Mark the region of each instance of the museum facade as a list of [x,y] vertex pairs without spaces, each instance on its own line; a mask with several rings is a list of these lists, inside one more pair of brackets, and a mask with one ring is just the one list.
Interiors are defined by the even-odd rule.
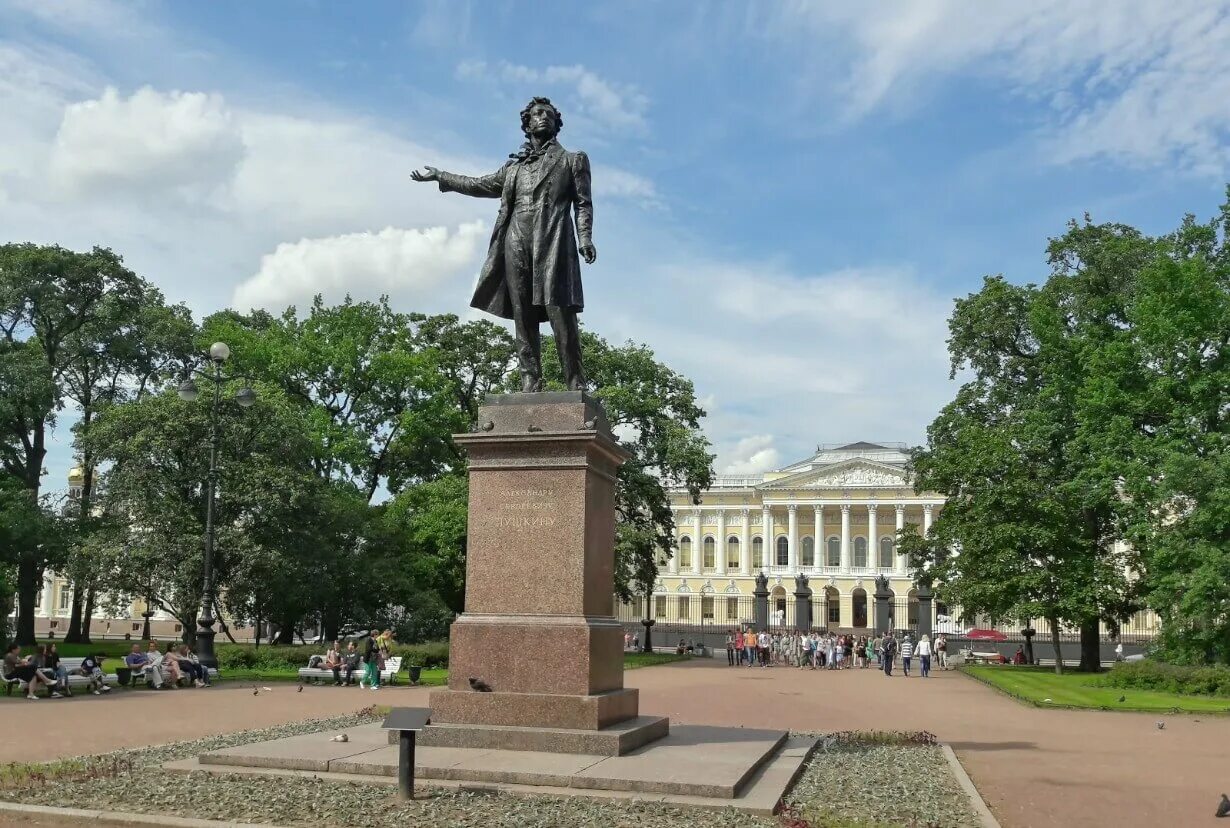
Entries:
[[907,445],[859,442],[819,446],[811,457],[760,475],[718,476],[695,504],[686,489],[669,492],[676,526],[676,545],[670,556],[663,554],[649,612],[660,621],[725,625],[749,622],[756,575],[767,575],[772,623],[793,626],[797,575],[806,575],[813,598],[812,625],[844,629],[867,628],[877,575],[887,577],[895,606],[916,613],[915,585],[906,558],[896,553],[896,532],[908,524],[925,533],[944,506],[944,496],[930,492],[916,493],[906,469]]

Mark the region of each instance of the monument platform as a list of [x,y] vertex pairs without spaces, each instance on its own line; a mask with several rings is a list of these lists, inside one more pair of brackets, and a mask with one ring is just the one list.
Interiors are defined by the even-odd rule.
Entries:
[[[425,783],[477,783],[517,793],[611,796],[664,800],[682,804],[730,806],[759,813],[772,813],[815,747],[815,738],[789,737],[786,731],[677,725],[667,735],[623,756],[465,747],[419,746],[415,753],[415,777]],[[169,763],[167,769],[249,773],[306,773],[356,781],[383,781],[395,785],[399,748],[388,743],[388,734],[374,724],[347,729],[348,742],[332,742],[333,731],[297,736],[204,753],[195,759]]]

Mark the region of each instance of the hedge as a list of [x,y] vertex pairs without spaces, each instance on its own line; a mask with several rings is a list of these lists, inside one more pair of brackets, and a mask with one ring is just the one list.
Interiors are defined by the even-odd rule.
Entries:
[[1230,666],[1182,666],[1147,659],[1142,661],[1117,664],[1097,682],[1103,686],[1126,689],[1149,690],[1182,694],[1230,697]]
[[[319,644],[282,646],[264,645],[258,648],[248,645],[216,644],[216,652],[221,670],[232,669],[281,669],[306,667],[311,655],[323,655],[328,648]],[[390,655],[403,657],[403,666],[416,665],[427,669],[448,668],[448,641],[409,645],[393,644]],[[361,653],[364,642],[357,642]]]

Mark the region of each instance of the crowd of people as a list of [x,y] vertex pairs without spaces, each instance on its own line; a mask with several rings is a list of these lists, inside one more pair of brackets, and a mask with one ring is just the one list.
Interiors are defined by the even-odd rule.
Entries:
[[[27,699],[36,700],[40,689],[47,689],[50,699],[73,696],[71,676],[83,676],[85,692],[100,695],[110,691],[103,668],[104,653],[88,654],[70,669],[58,652],[57,643],[38,644],[33,653],[22,657],[20,644],[10,644],[5,653],[3,663],[3,680],[25,686]],[[139,644],[133,644],[131,650],[123,659],[125,668],[134,676],[141,676],[148,686],[158,689],[172,689],[185,680],[193,687],[209,687],[209,672],[185,643],[163,652],[158,642],[150,641],[144,651]]]
[[309,667],[318,667],[332,671],[335,686],[351,686],[354,682],[354,675],[362,668],[362,674],[358,681],[359,688],[375,690],[380,689],[380,677],[388,659],[395,639],[391,630],[387,629],[382,632],[368,636],[361,655],[354,641],[349,642],[344,650],[339,641],[334,641],[328,652],[318,663],[314,663],[316,658],[309,662]]
[[895,664],[900,663],[905,676],[909,676],[916,663],[918,675],[929,677],[933,657],[939,669],[946,669],[948,644],[945,635],[939,634],[933,641],[927,633],[915,640],[911,633],[905,632],[898,636],[891,632],[880,635],[861,635],[795,631],[773,632],[745,627],[731,630],[727,636],[726,645],[728,665],[753,667],[792,666],[799,668],[836,670],[878,668],[890,677]]

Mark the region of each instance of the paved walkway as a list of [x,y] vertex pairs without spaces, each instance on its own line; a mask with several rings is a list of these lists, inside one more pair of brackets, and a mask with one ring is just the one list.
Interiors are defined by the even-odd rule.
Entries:
[[[677,723],[818,730],[883,729],[930,730],[952,746],[1003,827],[1102,825],[1127,826],[1192,826],[1220,824],[1212,816],[1222,790],[1230,790],[1230,718],[1186,715],[1165,716],[1165,730],[1156,730],[1154,714],[1043,710],[1025,706],[955,672],[935,674],[930,679],[887,677],[873,670],[830,673],[782,668],[729,668],[717,660],[635,670],[626,674],[627,685],[640,688],[642,712],[667,715]],[[308,687],[300,694],[292,684],[271,684],[272,691],[253,696],[250,687],[155,692],[137,691],[59,701],[0,700],[5,739],[0,740],[0,761],[39,760],[129,746],[160,743],[355,711],[372,704],[426,706],[427,688],[385,688],[375,693],[354,688]]]
[[[817,730],[928,729],[953,747],[969,775],[1004,828],[1031,826],[1192,826],[1221,824],[1213,816],[1221,791],[1230,789],[1230,718],[1085,711],[1046,710],[1025,706],[957,672],[934,673],[930,679],[891,677],[870,669],[830,673],[784,668],[727,668],[723,660],[628,672],[627,684],[641,689],[641,709],[685,723],[720,724]],[[1165,719],[1165,730],[1155,728],[1159,718]]]

